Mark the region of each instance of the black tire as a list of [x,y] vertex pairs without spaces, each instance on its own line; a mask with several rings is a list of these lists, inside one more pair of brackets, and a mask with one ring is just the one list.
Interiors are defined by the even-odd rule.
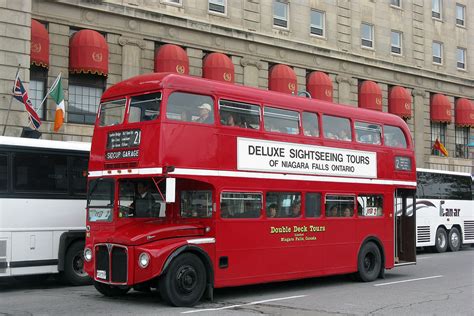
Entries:
[[126,294],[130,289],[130,287],[122,286],[115,286],[95,281],[94,282],[94,286],[98,292],[99,292],[105,296],[109,297],[122,296]]
[[63,278],[66,282],[76,286],[83,285],[88,285],[92,283],[91,279],[85,271],[84,268],[84,259],[83,255],[84,247],[84,241],[78,241],[71,244],[66,253],[64,270],[63,274]]
[[165,301],[172,305],[182,307],[187,307],[194,306],[202,297],[206,287],[206,281],[207,277],[205,267],[202,261],[195,255],[191,253],[185,253],[173,259],[166,273],[160,278],[159,285],[160,294]]
[[449,233],[448,239],[449,249],[453,252],[455,252],[459,250],[461,246],[462,242],[462,237],[459,231],[456,227],[452,227]]
[[368,242],[363,245],[359,253],[358,260],[358,274],[357,276],[360,281],[366,282],[370,282],[375,280],[379,275],[382,268],[382,264],[381,255],[380,251],[376,244],[372,242]]
[[447,250],[448,244],[447,234],[445,229],[441,227],[439,227],[436,232],[435,241],[435,248],[438,253],[443,253]]

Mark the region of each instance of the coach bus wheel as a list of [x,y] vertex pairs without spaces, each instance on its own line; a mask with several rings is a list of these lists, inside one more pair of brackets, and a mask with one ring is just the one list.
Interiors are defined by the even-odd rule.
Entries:
[[159,287],[162,298],[170,304],[175,306],[186,307],[195,305],[201,298],[204,292],[206,285],[206,271],[203,262],[195,255],[191,253],[186,253],[179,256],[172,261],[166,274],[162,276],[159,282]]
[[441,227],[437,229],[436,234],[435,248],[438,253],[442,253],[446,251],[447,249],[448,244],[447,239],[447,234],[444,228]]
[[94,282],[94,286],[98,292],[99,292],[105,296],[109,297],[120,296],[125,295],[130,289],[129,287],[123,286],[124,287],[119,286],[115,286],[95,281]]
[[369,242],[364,245],[360,251],[358,258],[358,277],[361,281],[368,282],[375,280],[379,275],[382,263],[381,262],[381,256],[379,248],[373,242]]
[[452,227],[449,233],[448,244],[449,242],[449,247],[452,252],[458,251],[460,249],[461,243],[461,236],[459,231],[456,227]]
[[91,284],[91,280],[87,273],[85,272],[84,267],[84,260],[83,256],[84,246],[84,242],[74,242],[68,249],[66,253],[64,271],[64,279],[69,283],[75,285],[86,285]]

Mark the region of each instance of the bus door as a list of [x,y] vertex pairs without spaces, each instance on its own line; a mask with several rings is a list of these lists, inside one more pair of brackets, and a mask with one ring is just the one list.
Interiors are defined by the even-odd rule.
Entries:
[[394,202],[394,208],[395,216],[394,225],[395,259],[395,265],[412,264],[416,262],[416,239],[415,229],[416,225],[415,208],[415,191],[399,189],[395,191]]

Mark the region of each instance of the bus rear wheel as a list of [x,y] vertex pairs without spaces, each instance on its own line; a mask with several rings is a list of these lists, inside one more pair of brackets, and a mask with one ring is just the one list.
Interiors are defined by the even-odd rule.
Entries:
[[168,271],[163,275],[159,281],[159,288],[161,297],[170,304],[175,306],[184,307],[194,306],[202,297],[205,290],[207,277],[205,267],[202,261],[195,255],[191,253],[186,253],[181,255],[180,255],[172,261]]
[[459,231],[456,227],[452,227],[449,233],[448,240],[449,245],[449,249],[453,252],[455,252],[459,250],[461,246],[461,235]]
[[370,282],[375,280],[379,276],[382,265],[381,254],[379,249],[376,244],[372,242],[369,242],[363,245],[359,253],[358,260],[358,279],[365,282]]
[[115,286],[95,281],[94,282],[94,286],[98,292],[99,292],[105,296],[109,297],[122,296],[126,294],[130,289],[129,287],[123,286]]
[[448,246],[447,238],[447,234],[444,228],[440,227],[439,227],[436,232],[435,248],[438,253],[442,253],[446,251]]
[[84,246],[84,242],[79,241],[72,244],[68,249],[66,253],[64,270],[63,275],[64,280],[69,283],[73,285],[87,285],[91,284],[91,280],[87,273],[85,272],[84,267],[84,260],[83,256]]

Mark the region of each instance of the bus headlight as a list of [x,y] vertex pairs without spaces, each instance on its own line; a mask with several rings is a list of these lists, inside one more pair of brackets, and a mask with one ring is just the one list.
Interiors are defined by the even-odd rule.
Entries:
[[88,248],[85,248],[84,253],[84,259],[88,262],[90,262],[92,259],[92,250]]
[[139,257],[138,263],[141,268],[146,268],[148,265],[150,260],[150,256],[146,253],[144,252],[140,254]]

